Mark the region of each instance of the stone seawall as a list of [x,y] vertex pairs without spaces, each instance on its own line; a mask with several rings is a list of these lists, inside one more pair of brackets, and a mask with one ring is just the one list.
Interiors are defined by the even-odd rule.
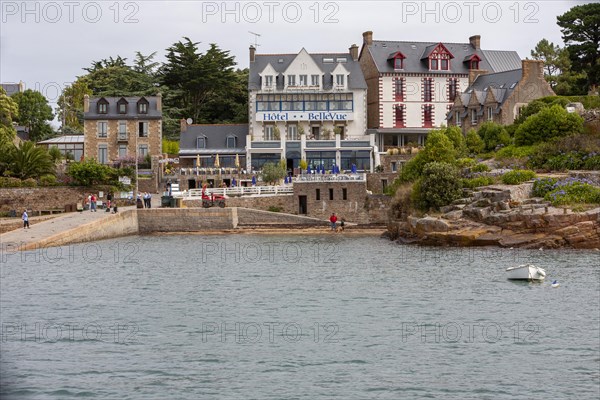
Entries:
[[162,208],[160,209],[150,209],[138,210],[138,217],[139,233],[143,234],[155,232],[195,232],[236,229],[237,225],[237,208],[211,208],[207,209],[197,208],[188,208],[178,209]]
[[250,226],[255,227],[265,227],[274,226],[278,227],[293,226],[327,226],[328,222],[324,220],[301,216],[257,210],[245,208],[237,208],[238,222],[238,226],[241,228]]
[[90,242],[99,240],[131,235],[138,233],[138,225],[137,210],[128,210],[115,214],[110,214],[100,220],[81,225],[77,227],[51,236],[34,243],[30,243],[22,246],[20,250],[34,249],[38,247],[46,247],[66,245],[76,243]]

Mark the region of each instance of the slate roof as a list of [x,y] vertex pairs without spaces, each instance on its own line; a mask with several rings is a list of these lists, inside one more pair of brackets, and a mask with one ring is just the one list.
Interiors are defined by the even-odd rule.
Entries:
[[[136,96],[132,97],[95,97],[89,99],[89,111],[84,114],[84,119],[94,120],[113,119],[132,119],[137,118],[141,120],[148,119],[162,119],[162,112],[157,110],[158,96],[143,96],[148,101],[148,112],[145,114],[138,113],[137,106],[137,102],[143,97],[141,96]],[[99,114],[97,111],[97,104],[100,99],[105,99],[108,103],[108,112],[105,114]],[[117,102],[123,98],[128,102],[127,113],[123,114],[118,113]]]
[[[403,71],[413,73],[430,73],[428,63],[421,58],[426,56],[440,43],[428,42],[398,41],[387,41],[373,40],[372,44],[366,47],[366,51],[370,52],[379,72],[398,72],[388,60],[389,54],[400,51],[405,57]],[[469,43],[451,43],[441,42],[455,58],[451,60],[451,69],[447,71],[443,70],[437,70],[433,73],[448,74],[469,74],[468,64],[461,61],[469,58],[475,53],[481,60],[478,68],[492,72],[500,72],[521,67],[521,59],[516,51],[477,50]]]
[[19,83],[2,83],[0,85],[5,91],[8,96],[12,96],[12,95],[21,91],[21,84]]
[[[341,63],[349,72],[348,89],[367,89],[367,85],[360,67],[358,60],[354,61],[349,52],[345,53],[308,53],[323,73],[324,77],[323,90],[331,90],[333,82],[332,71],[336,68],[339,63],[335,61],[338,58],[346,58],[346,61]],[[261,87],[260,77],[259,75],[265,68],[270,63],[277,73],[282,74],[297,56],[298,54],[255,54],[255,62],[250,62],[250,67],[248,87],[251,90],[256,90]],[[283,90],[284,86],[282,75],[278,75],[276,80],[277,90]],[[333,58],[335,62],[325,63],[323,60],[327,58]]]
[[[188,125],[186,131],[180,133],[180,155],[213,154],[226,154],[245,153],[246,149],[246,138],[249,132],[249,124],[220,124],[208,125],[197,124],[195,125]],[[231,136],[237,136],[237,148],[226,148],[226,139]],[[201,136],[206,136],[206,149],[197,149],[197,138]]]

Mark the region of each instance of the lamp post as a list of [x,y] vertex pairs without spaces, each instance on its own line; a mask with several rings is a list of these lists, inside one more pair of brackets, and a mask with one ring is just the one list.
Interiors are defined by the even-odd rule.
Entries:
[[134,118],[134,122],[135,146],[135,187],[133,196],[133,200],[136,207],[137,209],[137,201],[139,188],[138,181],[139,176],[138,175],[138,140],[139,132],[136,131],[140,128],[139,127],[137,123],[137,118],[138,117]]

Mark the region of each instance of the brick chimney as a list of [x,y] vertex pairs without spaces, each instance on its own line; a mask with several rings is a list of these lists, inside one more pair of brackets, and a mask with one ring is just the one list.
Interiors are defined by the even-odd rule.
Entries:
[[479,70],[469,70],[469,78],[468,85],[471,86],[478,76],[487,74],[489,72],[486,70],[481,70],[477,69]]
[[522,80],[524,81],[530,78],[535,78],[536,76],[543,80],[544,78],[543,70],[544,62],[541,60],[533,60],[524,59],[522,62]]
[[89,95],[85,94],[84,96],[83,109],[84,113],[87,112],[89,112]]
[[358,60],[359,53],[358,52],[358,47],[356,44],[352,44],[350,48],[349,47],[349,52],[351,56],[354,61]]
[[480,42],[481,36],[479,35],[475,35],[468,38],[471,45],[474,49],[479,50],[480,48]]
[[249,49],[249,52],[250,62],[255,62],[255,57],[256,49],[255,47],[251,45]]
[[367,31],[363,33],[363,43],[366,45],[372,45],[373,39],[373,32],[371,31]]
[[156,94],[157,99],[157,103],[156,108],[157,106],[157,111],[162,112],[162,95],[160,92]]
[[183,133],[187,131],[187,127],[188,125],[186,119],[183,119],[183,117],[180,121],[180,132]]

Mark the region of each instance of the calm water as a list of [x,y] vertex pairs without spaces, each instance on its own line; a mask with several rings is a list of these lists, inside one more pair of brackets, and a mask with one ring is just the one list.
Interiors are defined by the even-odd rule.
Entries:
[[[371,399],[432,398],[455,399],[597,399],[600,395],[600,252],[441,249],[399,246],[382,239],[334,235],[309,238],[294,236],[188,236],[138,237],[51,249],[16,256],[5,250],[0,268],[1,331],[0,392],[1,399],[63,399],[82,397],[105,399],[189,399],[212,398],[235,399]],[[528,260],[546,268],[549,280],[543,284],[517,283],[505,280],[504,268]],[[562,284],[557,289],[549,284],[554,278]]]

